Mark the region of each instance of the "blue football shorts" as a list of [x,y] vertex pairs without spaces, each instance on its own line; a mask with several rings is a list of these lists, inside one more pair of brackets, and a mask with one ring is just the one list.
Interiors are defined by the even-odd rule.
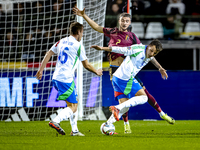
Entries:
[[52,80],[53,85],[58,92],[58,99],[56,100],[65,100],[71,103],[78,103],[77,98],[77,94],[76,87],[74,81],[70,83],[64,83],[56,80]]
[[133,82],[131,82],[117,78],[116,76],[113,76],[112,81],[112,83],[114,90],[115,101],[116,99],[117,101],[122,98],[127,98],[129,99],[135,96],[136,93],[141,89],[142,89],[142,87],[139,83],[134,77],[132,81]]

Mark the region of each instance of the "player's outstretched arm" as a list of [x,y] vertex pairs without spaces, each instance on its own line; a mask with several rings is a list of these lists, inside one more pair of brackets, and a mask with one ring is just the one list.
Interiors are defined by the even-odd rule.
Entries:
[[85,7],[82,11],[80,10],[75,6],[73,9],[73,14],[83,17],[94,30],[100,32],[98,33],[103,33],[103,27],[100,26],[86,15],[85,12]]
[[89,48],[93,48],[100,51],[104,50],[105,51],[111,52],[112,50],[112,48],[110,47],[102,47],[97,45],[93,45]]
[[101,69],[97,69],[97,70],[87,61],[89,60],[85,60],[83,61],[82,62],[82,63],[85,69],[86,69],[91,72],[95,73],[96,75],[101,76],[104,74],[102,72],[104,71]]
[[151,61],[154,65],[154,66],[158,68],[160,73],[161,73],[162,78],[165,80],[169,77],[168,76],[165,69],[161,66],[155,58],[154,57]]
[[45,67],[52,55],[54,55],[54,52],[50,50],[51,51],[48,51],[44,57],[44,58],[40,67],[35,76],[38,80],[41,80],[43,73],[43,71]]
[[131,55],[137,52],[138,51],[135,51],[139,49],[134,50],[130,48],[132,47],[103,47],[95,45],[93,45],[89,48],[93,48],[97,50],[103,50],[108,52],[112,52],[110,51],[117,53],[124,54],[126,56]]

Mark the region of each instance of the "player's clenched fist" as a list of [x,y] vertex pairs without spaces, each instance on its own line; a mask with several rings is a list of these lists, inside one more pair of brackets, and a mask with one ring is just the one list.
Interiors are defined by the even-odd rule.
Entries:
[[96,71],[96,75],[101,76],[103,75],[103,70],[101,69],[99,69]]
[[38,71],[35,76],[38,80],[41,80],[43,73],[44,72]]

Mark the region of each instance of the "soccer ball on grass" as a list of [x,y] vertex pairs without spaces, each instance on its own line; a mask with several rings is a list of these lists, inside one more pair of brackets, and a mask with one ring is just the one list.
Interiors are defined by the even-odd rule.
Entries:
[[107,135],[113,135],[115,131],[115,126],[112,124],[103,123],[100,128],[101,133]]

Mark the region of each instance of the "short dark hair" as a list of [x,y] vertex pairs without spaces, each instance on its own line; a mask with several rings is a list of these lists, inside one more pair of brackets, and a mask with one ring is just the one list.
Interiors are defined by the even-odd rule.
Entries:
[[83,29],[83,25],[78,22],[73,22],[72,24],[71,22],[70,29],[70,35],[77,35],[79,30],[81,31]]
[[130,14],[125,12],[126,13],[122,13],[119,15],[119,19],[122,17],[129,17],[131,20],[131,15]]
[[163,47],[162,49],[162,44],[158,39],[154,39],[153,41],[150,42],[152,43],[148,44],[152,46],[155,45],[156,49],[158,52],[162,51]]

